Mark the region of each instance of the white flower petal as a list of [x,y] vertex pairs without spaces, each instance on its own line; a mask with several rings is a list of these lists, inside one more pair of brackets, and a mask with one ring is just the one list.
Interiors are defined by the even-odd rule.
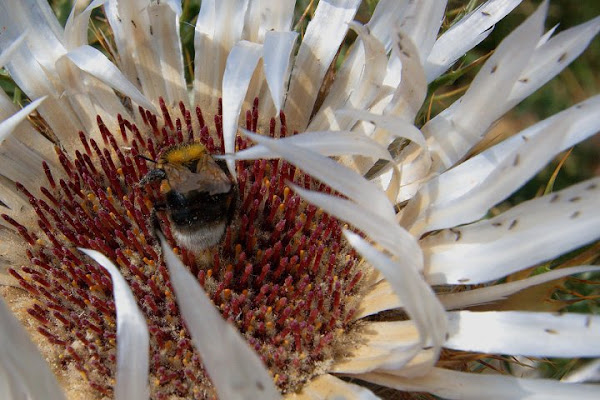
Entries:
[[202,1],[195,28],[194,45],[195,49],[194,70],[194,94],[193,98],[195,104],[212,111],[216,110],[218,100],[222,95],[223,75],[228,55],[233,46],[242,38],[245,17],[248,6],[248,0],[205,0]]
[[584,366],[568,373],[560,380],[563,382],[575,383],[592,382],[596,382],[600,381],[600,359],[597,359]]
[[303,387],[301,392],[287,395],[285,399],[292,400],[377,400],[379,398],[366,388],[352,383],[346,382],[329,374],[324,374],[316,377]]
[[400,321],[398,322],[370,322],[361,327],[361,343],[355,346],[347,357],[340,356],[330,370],[336,373],[362,373],[372,371],[376,369],[396,370],[414,368],[418,365],[431,360],[432,354],[426,352],[415,361],[415,358],[421,349],[419,333],[413,321]]
[[460,400],[481,400],[482,396],[488,400],[563,400],[567,399],[588,400],[594,400],[598,398],[598,385],[562,383],[554,380],[546,379],[522,379],[506,376],[477,373],[468,373],[448,370],[440,368],[434,368],[427,376],[406,378],[382,373],[370,373],[353,376],[369,382],[403,391],[428,392],[445,399]]
[[[228,56],[225,71],[223,77],[222,101],[223,105],[223,137],[225,153],[233,153],[235,150],[235,139],[238,129],[238,122],[241,110],[250,82],[253,73],[263,52],[262,45],[257,44],[246,41],[241,41],[235,45]],[[227,160],[227,164],[231,175],[235,178],[236,174],[233,160]]]
[[542,34],[544,20],[548,5],[547,0],[542,3],[537,11],[502,41],[488,61],[484,64],[464,95],[450,106],[427,123],[423,128],[425,135],[429,139],[432,153],[436,158],[436,170],[445,169],[453,165],[467,153],[483,136],[492,123],[506,111],[504,105],[510,93],[512,87],[528,63]]
[[295,185],[291,185],[292,190],[303,198],[339,219],[349,223],[366,234],[380,245],[390,252],[398,257],[408,256],[412,266],[416,271],[421,271],[423,266],[422,261],[422,252],[415,238],[392,220],[383,217],[373,212],[370,208],[366,208],[351,201],[338,197],[304,189]]
[[380,252],[359,236],[345,229],[343,233],[350,244],[368,261],[385,276],[387,280],[391,283],[404,305],[404,309],[416,325],[420,335],[420,341],[422,345],[431,345],[436,356],[432,359],[436,359],[445,338],[447,330],[445,312],[432,290],[425,282],[413,266],[411,258],[415,256],[414,254],[406,254],[394,260]]
[[410,2],[399,28],[401,32],[409,37],[419,53],[419,58],[422,64],[427,59],[437,37],[438,32],[444,18],[446,4],[448,0],[421,0]]
[[[520,187],[553,158],[561,150],[563,143],[568,141],[572,131],[580,121],[576,118],[576,114],[568,114],[565,119],[545,127],[544,131],[530,139],[520,134],[521,141],[517,142],[512,142],[513,148],[508,151],[502,159],[487,159],[493,163],[493,170],[480,181],[468,181],[467,175],[460,181],[471,190],[458,197],[454,196],[445,197],[441,202],[432,201],[438,204],[431,204],[431,194],[441,201],[441,192],[439,182],[444,174],[437,179],[432,180],[409,204],[402,218],[403,224],[410,227],[411,232],[422,232],[449,227],[469,222],[483,217],[490,208],[507,197]],[[409,218],[414,211],[415,206],[423,210],[415,225],[411,226]],[[600,119],[596,116],[594,124],[600,123]],[[451,175],[459,172],[450,170]],[[486,151],[480,156],[487,157]],[[464,191],[463,187],[456,190]]]
[[548,260],[600,238],[600,177],[580,183],[564,190],[525,202],[491,219],[451,229],[424,239],[422,245],[425,257],[425,273],[428,281],[432,284],[475,284],[490,281],[507,275],[540,262]]
[[277,113],[280,111],[284,97],[286,84],[289,78],[290,71],[290,59],[298,34],[295,32],[280,32],[268,31],[265,35],[263,60],[265,76]]
[[161,40],[156,40],[153,36],[153,27],[150,21],[149,11],[151,7],[151,0],[132,0],[126,1],[108,0],[105,11],[114,34],[113,36],[118,50],[121,69],[130,82],[139,83],[142,93],[155,104],[158,104],[159,97],[167,98],[166,82],[161,74],[156,72],[162,70],[159,56],[160,52],[159,48]]
[[596,271],[600,271],[600,266],[576,266],[578,267],[563,268],[554,270],[516,281],[479,288],[461,292],[442,294],[437,296],[447,310],[463,308],[497,301],[505,298],[524,289],[570,275]]
[[159,2],[154,2],[149,5],[148,10],[149,17],[152,30],[151,34],[156,46],[155,51],[159,59],[160,67],[158,74],[163,81],[165,86],[165,92],[163,96],[167,105],[176,106],[181,100],[188,109],[189,107],[189,98],[185,78],[182,54],[183,54],[181,40],[179,34],[180,31],[179,20],[181,13],[181,3],[174,0],[163,1],[163,0]]
[[520,76],[511,91],[506,104],[504,107],[507,110],[513,107],[555,76],[567,66],[585,50],[594,36],[600,31],[600,17],[598,17],[579,25],[564,31],[549,40],[545,41],[537,47],[531,58],[527,67]]
[[384,193],[379,190],[374,184],[366,180],[358,174],[344,167],[333,160],[301,147],[283,143],[279,140],[269,138],[259,135],[245,132],[252,140],[267,147],[272,151],[277,153],[283,158],[308,174],[350,198],[375,214],[392,221],[395,216],[393,208]]
[[65,38],[65,45],[67,49],[71,49],[88,44],[88,29],[89,21],[92,11],[104,4],[107,0],[94,0],[82,10],[80,9],[84,2],[74,2],[73,7],[65,26],[64,36]]
[[114,89],[131,98],[132,101],[152,112],[157,113],[157,111],[153,104],[136,88],[106,56],[91,46],[82,46],[68,52],[67,57],[79,68],[97,78]]
[[131,290],[116,266],[102,254],[96,251],[80,248],[79,250],[93,259],[111,274],[117,321],[117,361],[116,382],[114,390],[116,400],[146,400],[149,396],[149,385],[148,381],[149,365],[149,335],[145,317],[139,308]]
[[404,119],[394,116],[382,115],[371,113],[367,111],[359,109],[344,109],[336,111],[336,114],[351,115],[355,117],[355,119],[372,122],[385,131],[385,136],[374,134],[373,137],[381,143],[388,145],[396,138],[405,138],[417,144],[425,150],[427,145],[422,132],[411,123]]
[[490,0],[462,18],[437,39],[425,63],[425,69],[428,83],[432,81],[438,77],[452,65],[456,60],[478,44],[490,33],[494,25],[516,7],[523,0]]
[[34,111],[42,102],[46,100],[46,96],[33,101],[29,104],[10,117],[6,119],[0,123],[0,145],[7,137],[20,123],[26,119],[28,115]]
[[192,337],[192,342],[201,355],[203,364],[214,385],[219,398],[236,400],[251,399],[277,399],[281,397],[264,365],[258,356],[249,346],[242,336],[234,327],[224,320],[197,281],[173,252],[163,236],[159,234],[161,242],[162,252],[171,280],[182,316]]
[[[283,145],[292,145],[301,147],[325,156],[335,156],[351,154],[356,154],[387,160],[392,159],[386,148],[361,133],[346,131],[321,131],[319,132],[308,132],[279,139],[277,140]],[[222,156],[216,156],[215,158],[242,160],[267,159],[278,158],[281,156],[276,152],[271,150],[265,145],[258,144],[256,145],[231,155]],[[241,129],[248,136],[252,135],[252,132]]]
[[17,38],[5,49],[0,53],[0,68],[4,67],[8,63],[11,58],[12,54],[15,52],[17,48],[23,44],[27,34],[27,31]]
[[308,123],[310,115],[324,77],[347,32],[348,24],[353,18],[361,2],[360,0],[322,0],[318,4],[301,43],[292,71],[290,87],[284,108],[290,130],[304,131]]
[[[332,129],[331,125],[327,123],[327,115],[332,111],[343,107],[359,109],[367,109],[380,92],[385,74],[388,61],[386,50],[382,43],[370,33],[366,27],[352,21],[349,25],[358,35],[357,41],[338,72],[326,98],[306,130],[321,130]],[[336,129],[351,129],[357,120],[350,116],[340,115],[336,119]]]
[[[402,215],[402,226],[411,226],[420,213],[441,207],[445,204],[455,204],[462,198],[473,197],[485,185],[495,184],[495,180],[490,178],[491,174],[498,170],[500,164],[514,158],[520,147],[539,136],[554,131],[564,131],[562,140],[555,143],[555,154],[572,146],[597,132],[600,127],[600,96],[595,96],[534,125],[453,168],[433,179],[423,186],[415,199],[409,202]],[[455,225],[461,222],[448,222],[443,222],[444,227]],[[465,222],[477,216],[459,220]],[[460,212],[470,214],[464,207]]]
[[354,317],[356,320],[388,310],[400,308],[403,306],[402,302],[391,285],[388,281],[383,280],[379,282],[371,289],[367,291],[361,299],[360,304]]
[[51,370],[36,347],[31,341],[27,333],[22,327],[20,323],[6,306],[4,302],[0,297],[0,397],[4,399],[35,399],[64,400],[65,398]]
[[542,313],[511,311],[499,312],[492,311],[484,312],[456,311],[448,313],[448,327],[449,337],[443,346],[451,349],[476,352],[543,357],[587,357],[600,356],[600,317],[575,313],[561,314]]

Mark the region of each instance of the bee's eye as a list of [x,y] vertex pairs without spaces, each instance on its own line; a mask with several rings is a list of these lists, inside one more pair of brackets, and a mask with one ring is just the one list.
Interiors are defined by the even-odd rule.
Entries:
[[139,187],[153,182],[160,181],[166,179],[166,172],[162,169],[153,169],[148,172],[138,183]]

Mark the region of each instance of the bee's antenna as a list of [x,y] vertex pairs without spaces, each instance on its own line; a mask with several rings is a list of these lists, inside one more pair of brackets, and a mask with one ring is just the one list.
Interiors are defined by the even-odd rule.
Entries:
[[159,163],[155,160],[140,154],[136,154],[135,157],[138,157],[151,162],[156,164]]

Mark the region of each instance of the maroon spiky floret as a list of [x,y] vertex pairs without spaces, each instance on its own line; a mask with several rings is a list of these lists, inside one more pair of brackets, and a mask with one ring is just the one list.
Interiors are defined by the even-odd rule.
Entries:
[[[118,135],[113,134],[101,118],[96,118],[103,143],[98,143],[83,132],[78,133],[83,148],[71,155],[57,147],[56,153],[63,172],[54,171],[44,162],[43,167],[48,184],[40,190],[45,199],[37,198],[21,185],[17,187],[28,199],[38,218],[39,230],[26,227],[7,215],[1,216],[28,242],[27,254],[31,265],[8,271],[37,301],[27,312],[39,324],[38,331],[52,343],[63,348],[63,364],[72,363],[101,395],[111,395],[115,367],[116,323],[111,281],[107,272],[80,253],[75,247],[91,248],[104,254],[116,264],[129,284],[146,317],[151,338],[151,390],[153,398],[160,399],[174,395],[186,398],[215,397],[181,317],[154,232],[156,223],[224,316],[240,330],[268,367],[282,391],[291,391],[311,376],[317,365],[333,358],[332,343],[340,342],[351,326],[356,294],[363,276],[357,265],[356,255],[342,240],[340,223],[294,194],[287,186],[290,181],[307,188],[330,193],[330,189],[283,160],[262,160],[236,163],[239,198],[236,213],[221,242],[207,257],[211,262],[197,259],[193,251],[177,246],[164,211],[158,211],[154,221],[152,207],[161,198],[156,186],[141,188],[135,184],[149,171],[141,155],[155,159],[160,150],[177,143],[201,141],[212,154],[222,154],[224,150],[220,110],[214,118],[212,133],[198,107],[193,114],[180,102],[177,118],[160,98],[161,119],[147,110],[139,109],[141,126],[117,115]],[[282,112],[277,120],[272,118],[266,133],[272,137],[286,137],[288,132],[285,116]],[[258,131],[258,100],[246,114],[246,129]],[[235,139],[237,150],[250,147],[248,140],[239,136]]]

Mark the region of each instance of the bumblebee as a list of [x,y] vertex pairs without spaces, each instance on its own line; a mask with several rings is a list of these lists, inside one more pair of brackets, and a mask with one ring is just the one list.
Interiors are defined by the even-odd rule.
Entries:
[[219,243],[231,221],[236,202],[237,192],[224,164],[216,161],[208,152],[203,144],[194,142],[186,144],[179,144],[163,149],[160,153],[157,161],[146,159],[155,162],[157,167],[151,170],[139,181],[138,185],[142,186],[154,182],[161,181],[160,190],[165,202],[155,204],[154,211],[165,211],[174,237],[178,244],[196,253],[213,246]]

